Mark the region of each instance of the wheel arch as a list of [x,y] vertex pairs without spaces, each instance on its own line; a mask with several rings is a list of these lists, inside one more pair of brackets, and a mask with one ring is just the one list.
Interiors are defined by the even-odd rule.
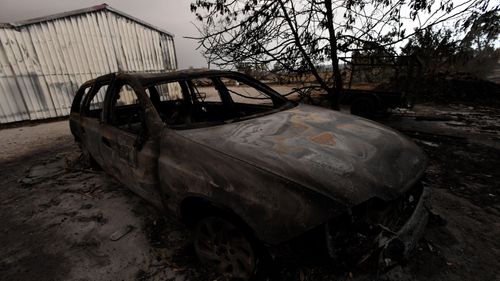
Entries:
[[255,232],[244,219],[230,208],[224,205],[199,196],[188,196],[182,200],[178,212],[183,223],[190,228],[194,227],[197,221],[210,216],[215,216],[227,219],[240,228],[253,239],[257,240],[257,236]]

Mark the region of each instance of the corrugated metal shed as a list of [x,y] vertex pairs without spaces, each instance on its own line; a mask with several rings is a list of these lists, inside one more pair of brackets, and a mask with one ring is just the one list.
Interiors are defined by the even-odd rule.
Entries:
[[177,66],[173,35],[167,32],[103,4],[98,6],[10,24],[0,24],[0,123],[49,118],[68,115],[73,97],[79,86],[85,81],[111,72],[126,71],[136,71],[159,72],[174,70]]

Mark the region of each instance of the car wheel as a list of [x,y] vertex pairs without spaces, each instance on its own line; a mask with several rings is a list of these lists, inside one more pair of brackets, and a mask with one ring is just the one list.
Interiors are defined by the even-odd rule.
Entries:
[[239,229],[232,223],[224,219],[217,217],[208,217],[200,220],[197,224],[194,235],[194,247],[197,255],[201,262],[206,265],[213,268],[223,276],[227,280],[248,280],[255,274],[257,260],[254,248],[248,236]]

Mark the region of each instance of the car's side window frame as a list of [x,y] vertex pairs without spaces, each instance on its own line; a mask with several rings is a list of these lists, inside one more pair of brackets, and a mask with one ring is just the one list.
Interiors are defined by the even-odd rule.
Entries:
[[93,83],[86,83],[81,86],[77,91],[73,100],[71,107],[71,112],[74,113],[80,113],[84,102],[86,98],[92,89],[93,85]]
[[189,79],[182,79],[178,80],[171,81],[173,82],[178,82],[181,88],[181,91],[184,101],[190,104],[191,105],[193,104],[191,92],[189,84]]
[[196,94],[197,87],[193,81],[199,79],[210,79],[212,82],[212,86],[216,91],[219,96],[221,104],[229,108],[234,105],[234,104],[222,81],[220,80],[221,76],[205,76],[207,77],[195,78],[185,80],[189,98],[192,104],[196,104],[198,101]]
[[[102,117],[102,123],[117,129],[123,132],[140,137],[148,138],[149,132],[149,127],[146,116],[146,111],[148,104],[154,109],[152,102],[147,96],[145,89],[139,82],[132,79],[118,78],[114,80],[105,97],[103,110]],[[120,128],[114,124],[112,116],[113,112],[113,99],[125,85],[128,85],[133,91],[137,98],[140,109],[139,113],[143,130],[139,133],[134,133],[124,129]]]
[[102,87],[107,85],[108,87],[105,94],[103,103],[100,115],[97,119],[101,122],[102,122],[103,114],[105,106],[106,97],[112,87],[113,83],[113,79],[101,79],[103,80],[98,80],[93,83],[89,92],[85,95],[80,107],[80,115],[83,117],[94,118],[90,116],[89,117],[90,104],[93,99],[97,94]]
[[223,76],[214,76],[216,77],[211,77],[213,81],[215,87],[219,94],[223,104],[227,107],[229,108],[234,107],[235,104],[230,95],[226,87],[222,81]]

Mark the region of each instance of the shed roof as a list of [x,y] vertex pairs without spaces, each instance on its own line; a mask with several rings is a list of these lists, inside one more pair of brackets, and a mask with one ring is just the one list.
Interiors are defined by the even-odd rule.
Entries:
[[0,27],[19,27],[38,23],[43,22],[50,21],[63,18],[89,13],[105,10],[117,14],[121,16],[129,19],[149,28],[153,29],[157,31],[168,35],[174,38],[173,34],[165,30],[155,26],[137,18],[123,12],[115,9],[111,7],[108,4],[104,3],[102,4],[90,7],[59,13],[41,17],[9,23],[0,23]]

